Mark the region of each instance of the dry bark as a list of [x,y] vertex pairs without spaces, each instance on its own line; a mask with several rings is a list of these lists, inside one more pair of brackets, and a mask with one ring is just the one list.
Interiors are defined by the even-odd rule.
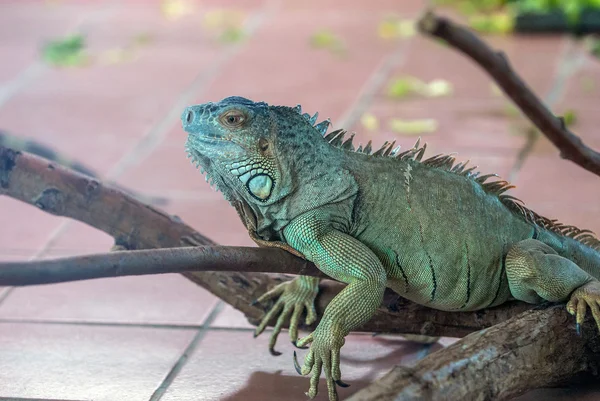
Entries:
[[426,400],[430,401],[463,400],[507,400],[533,389],[571,381],[575,375],[597,376],[600,365],[600,337],[595,325],[589,318],[580,337],[576,333],[573,319],[566,314],[562,305],[548,308],[527,311],[491,328],[470,334],[443,350],[430,354],[411,367],[397,366],[382,378],[351,396],[347,401],[409,401]]

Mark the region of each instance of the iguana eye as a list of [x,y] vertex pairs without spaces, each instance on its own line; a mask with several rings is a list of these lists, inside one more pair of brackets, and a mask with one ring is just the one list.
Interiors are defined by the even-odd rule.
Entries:
[[241,126],[245,122],[246,118],[244,114],[238,111],[234,110],[230,110],[222,115],[220,118],[220,122],[224,125],[228,127],[233,128]]

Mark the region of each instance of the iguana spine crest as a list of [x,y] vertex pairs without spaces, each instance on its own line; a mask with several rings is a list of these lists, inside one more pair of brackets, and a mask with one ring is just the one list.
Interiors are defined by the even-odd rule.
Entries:
[[294,110],[300,114],[316,129],[320,132],[324,140],[331,145],[351,152],[363,154],[373,157],[389,157],[401,160],[412,160],[425,165],[469,178],[477,182],[487,194],[496,195],[505,206],[528,222],[551,232],[574,239],[595,250],[600,250],[600,241],[591,230],[579,228],[575,226],[564,224],[555,219],[550,219],[540,215],[525,206],[523,201],[513,196],[504,194],[504,192],[516,187],[505,180],[500,179],[490,182],[484,182],[490,178],[499,176],[495,174],[488,174],[480,176],[480,172],[476,170],[479,166],[471,166],[466,169],[469,160],[455,164],[456,160],[453,154],[439,154],[422,161],[427,144],[420,145],[420,136],[412,148],[400,153],[400,146],[394,148],[396,141],[390,142],[386,141],[379,150],[372,153],[372,140],[363,148],[360,143],[356,150],[352,142],[356,133],[351,134],[350,138],[344,141],[347,131],[343,129],[337,129],[327,134],[327,130],[331,124],[330,119],[325,120],[317,124],[318,112],[311,117],[308,113],[302,113],[301,105],[297,105]]

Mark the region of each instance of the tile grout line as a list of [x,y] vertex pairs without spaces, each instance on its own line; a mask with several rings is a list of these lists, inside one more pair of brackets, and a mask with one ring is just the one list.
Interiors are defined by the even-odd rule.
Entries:
[[[44,245],[30,257],[26,261],[31,261],[39,258],[44,256],[54,242],[58,235],[63,232],[70,222],[71,221],[66,221],[68,222],[63,222],[58,225],[49,236]],[[0,308],[3,303],[17,287],[8,287],[3,290],[0,294]]]
[[179,373],[183,368],[209,330],[210,326],[218,316],[223,309],[225,305],[224,301],[219,301],[215,306],[197,333],[174,365],[158,388],[154,392],[148,401],[159,401],[164,395]]
[[367,80],[361,89],[355,101],[350,106],[345,113],[340,119],[340,127],[344,127],[349,128],[354,125],[367,110],[390,75],[394,69],[398,67],[404,63],[406,54],[410,48],[412,41],[404,41],[386,57],[382,61],[375,69],[375,70]]
[[[204,328],[204,323],[200,324],[182,324],[160,323],[139,323],[91,321],[66,321],[42,319],[32,319],[28,318],[24,319],[14,318],[0,318],[0,324],[28,324],[76,326],[104,327],[125,328],[135,328],[189,330],[196,330]],[[209,331],[242,332],[253,332],[255,328],[217,326],[205,328]]]
[[[567,37],[566,43],[557,63],[552,85],[544,97],[543,102],[550,111],[554,108],[563,97],[567,83],[579,70],[586,60],[585,54],[578,49],[576,42]],[[531,154],[535,145],[540,137],[537,135],[528,135],[525,143],[516,156],[515,161],[507,177],[509,182],[515,182],[521,169]],[[523,117],[528,120],[527,117]]]

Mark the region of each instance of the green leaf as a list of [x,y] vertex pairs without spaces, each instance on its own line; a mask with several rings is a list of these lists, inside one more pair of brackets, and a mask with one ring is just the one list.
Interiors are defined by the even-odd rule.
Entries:
[[575,111],[571,109],[569,109],[564,112],[563,116],[563,120],[565,124],[566,127],[569,127],[576,123],[577,119],[577,116]]
[[323,29],[314,33],[310,38],[310,44],[313,48],[318,49],[322,49],[327,50],[336,55],[341,56],[346,53],[346,48],[343,40],[329,30]]
[[435,132],[438,128],[438,124],[436,120],[431,119],[404,120],[396,118],[392,118],[389,122],[390,129],[395,132],[406,135],[416,135]]
[[411,77],[406,77],[404,78],[398,78],[393,80],[388,86],[387,92],[389,97],[396,99],[404,98],[415,92],[415,79]]
[[49,42],[42,48],[42,56],[45,62],[51,65],[60,67],[77,66],[85,65],[89,63],[89,57],[84,53],[85,43],[85,38],[81,35],[71,35],[64,38]]
[[452,91],[452,84],[446,80],[440,79],[435,79],[428,83],[420,80],[414,77],[409,76],[409,77],[396,78],[389,83],[387,91],[388,96],[394,99],[401,99],[414,94],[429,97],[437,97],[450,95]]
[[229,27],[224,30],[219,36],[219,41],[225,43],[236,43],[240,42],[246,38],[246,33],[242,28],[236,27]]
[[369,131],[373,131],[379,128],[379,122],[376,116],[370,113],[366,113],[364,114],[363,114],[360,121],[363,126],[364,127]]

